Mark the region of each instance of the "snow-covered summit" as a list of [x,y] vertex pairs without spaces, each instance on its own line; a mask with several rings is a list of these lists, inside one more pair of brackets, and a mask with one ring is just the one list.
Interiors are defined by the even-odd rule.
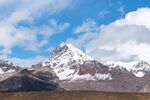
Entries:
[[19,67],[14,65],[11,61],[4,60],[0,60],[0,76],[2,74],[14,72],[20,69]]
[[[77,80],[88,80],[105,79],[111,79],[111,75],[110,77],[109,73],[97,73],[95,72],[96,68],[96,66],[102,66],[99,64],[100,65],[95,65],[95,62],[93,66],[88,66],[90,65],[86,63],[89,61],[92,65],[92,61],[94,61],[94,59],[93,58],[89,56],[79,49],[73,46],[72,44],[68,43],[62,43],[54,50],[52,55],[49,59],[42,63],[42,67],[49,67],[53,69],[53,70],[59,78],[61,80],[72,80],[70,81]],[[83,70],[83,65],[84,67],[84,73]],[[91,71],[91,72],[88,71],[92,70]],[[93,75],[90,74],[93,73]],[[82,74],[83,73],[85,74]]]
[[66,44],[68,43],[62,43],[55,49],[54,53],[58,54],[56,53],[59,52],[61,50],[62,51],[61,54],[62,52],[67,54],[65,55],[67,56],[69,55],[73,57],[71,58],[76,61],[79,60],[93,60],[93,58],[89,56],[82,51],[71,44],[70,43]]
[[72,61],[75,62],[82,64],[83,62],[88,60],[92,60],[94,59],[90,57],[80,50],[72,45],[73,44],[68,43],[70,44],[63,43],[61,44],[57,47],[56,48],[54,51],[52,56],[47,60],[43,63],[43,66],[51,65],[52,67],[56,66],[60,66],[61,64],[65,64]]
[[139,77],[143,77],[147,72],[150,72],[150,64],[148,62],[141,60],[143,61],[141,61],[136,64],[132,66],[131,72],[133,72],[135,76]]
[[142,61],[135,61],[126,63],[120,62],[110,62],[112,63],[108,62],[104,65],[106,65],[110,67],[111,68],[109,69],[114,68],[118,66],[121,66],[123,70],[123,68],[124,68],[128,70],[128,71],[133,73],[136,77],[144,77],[142,76],[146,75],[146,73],[150,72],[150,64],[146,61],[140,60]]
[[[114,63],[114,62],[112,63],[108,62],[108,63],[104,65],[99,62],[96,61],[92,58],[79,49],[73,46],[72,44],[62,43],[54,50],[52,56],[51,54],[50,58],[43,62],[42,62],[40,70],[45,67],[49,69],[49,70],[53,70],[59,78],[61,80],[93,80],[108,79],[112,79],[111,74],[115,72],[113,71],[119,71],[125,73],[130,73],[131,75],[131,71],[136,77],[143,77],[146,73],[150,71],[150,65],[146,62],[142,61],[138,63],[135,61],[136,62],[124,63],[118,62]],[[102,78],[99,76],[102,76],[106,78]]]
[[[56,48],[53,52],[52,56],[49,59],[42,63],[43,68],[45,66],[50,66],[52,68],[59,78],[61,80],[71,79],[74,76],[72,75],[78,72],[78,68],[77,67],[82,64],[86,61],[91,60],[92,60],[94,59],[90,57],[80,50],[72,45],[72,44],[63,43],[61,44],[57,47]],[[73,66],[76,66],[76,68],[73,68]]]

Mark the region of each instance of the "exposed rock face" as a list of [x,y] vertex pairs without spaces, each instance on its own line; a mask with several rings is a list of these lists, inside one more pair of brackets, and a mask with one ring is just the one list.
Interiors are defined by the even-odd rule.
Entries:
[[62,90],[64,89],[60,88],[58,84],[51,81],[52,82],[48,82],[44,80],[40,77],[37,76],[33,74],[29,71],[26,69],[22,70],[20,72],[16,73],[8,78],[0,82],[0,92],[15,92],[30,91],[53,91]]
[[[56,83],[56,80],[58,80],[58,78],[52,70],[47,71],[47,69],[46,68],[42,70],[40,68],[36,70],[32,69],[34,68],[24,69],[20,68],[22,67],[15,66],[12,62],[3,60],[0,60],[0,92],[5,92],[24,91],[53,91],[62,90],[64,89],[60,88],[58,83]],[[35,66],[37,67],[41,64],[37,65]]]
[[0,81],[2,81],[13,75],[15,73],[21,70],[21,67],[17,66],[15,66],[12,62],[4,60],[0,60]]
[[46,81],[51,82],[51,81],[54,82],[58,81],[59,79],[56,75],[56,74],[53,70],[52,68],[48,67],[48,66],[44,68],[42,67],[42,63],[34,65],[33,64],[30,70],[33,72],[31,73],[38,77]]

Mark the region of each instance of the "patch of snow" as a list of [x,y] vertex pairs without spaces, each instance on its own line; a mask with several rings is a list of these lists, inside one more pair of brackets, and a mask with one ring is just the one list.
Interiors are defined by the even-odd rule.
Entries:
[[5,74],[15,72],[15,70],[13,69],[11,69],[5,72],[0,68],[0,74],[4,74],[7,73]]
[[6,71],[6,73],[11,73],[17,71],[13,69],[9,69],[11,70]]
[[0,67],[0,74],[4,74],[5,73]]
[[112,80],[112,78],[110,74],[110,73],[106,74],[95,74],[94,78],[95,76],[95,79],[102,80]]
[[137,77],[142,77],[146,74],[143,72],[138,72],[133,74]]
[[5,69],[8,67],[1,67]]
[[96,74],[93,76],[89,74],[84,74],[86,75],[75,75],[71,80],[71,81],[75,81],[86,80],[90,80],[94,81],[99,80],[112,80],[112,78],[110,74]]
[[142,77],[148,72],[150,72],[150,64],[148,62],[144,61],[141,61],[136,64],[134,65],[133,66],[131,70],[132,73],[134,73],[134,75],[138,77]]
[[95,80],[94,77],[89,74],[84,74],[86,75],[75,75],[71,80],[71,81],[75,81],[86,80]]
[[150,71],[150,64],[144,61],[140,61],[142,62],[138,62],[137,64],[133,65],[132,70],[138,71],[141,70],[142,72],[142,70],[146,71]]
[[57,76],[58,76],[60,80],[69,80],[73,77],[72,74],[73,74],[75,70],[74,70],[67,68],[65,70],[62,68],[55,68],[54,70],[56,74],[57,72]]
[[0,81],[2,81],[10,77],[16,73],[14,72],[12,73],[8,73],[0,74]]
[[145,72],[150,72],[150,64],[148,62],[144,61],[135,61],[126,63],[120,62],[109,62],[111,61],[105,63],[106,66],[107,64],[110,68],[110,69],[118,66],[118,65],[123,67],[127,69],[128,71],[133,73],[136,77],[142,77],[147,73]]

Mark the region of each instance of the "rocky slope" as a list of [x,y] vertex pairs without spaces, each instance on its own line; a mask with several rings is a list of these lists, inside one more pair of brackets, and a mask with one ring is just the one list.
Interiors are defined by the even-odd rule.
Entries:
[[16,66],[10,61],[4,60],[0,60],[0,81],[2,81],[13,75],[15,73],[21,70],[21,67],[17,66]]
[[0,60],[0,71],[1,69],[0,76],[0,92],[16,92],[22,91],[20,92],[27,91],[57,91],[62,90],[64,89],[60,88],[58,83],[56,83],[56,80],[58,80],[58,77],[51,71],[47,72],[42,70],[42,72],[37,70],[36,71],[31,69],[22,69],[21,67],[15,66],[12,62],[3,60]]
[[40,64],[34,65],[31,67],[37,70],[42,72],[46,69],[47,73],[48,72],[53,70],[56,75],[57,77],[58,75],[59,80],[57,80],[60,84],[63,87],[68,90],[91,90],[106,91],[127,92],[146,92],[150,89],[147,90],[144,88],[149,86],[150,81],[148,77],[149,77],[149,68],[150,68],[149,64],[143,61],[142,61],[137,64],[133,65],[134,66],[129,69],[125,67],[127,66],[115,65],[105,65],[101,63],[96,61],[77,48],[70,44],[65,44],[63,43],[58,46],[54,51],[51,57],[45,61]]
[[13,74],[13,75],[2,81],[0,81],[0,92],[16,92],[31,91],[54,91],[63,90],[63,89],[59,87],[59,85],[51,80],[51,82],[48,82],[43,79],[37,75],[32,74],[32,71],[28,71],[27,69],[24,69],[20,71]]

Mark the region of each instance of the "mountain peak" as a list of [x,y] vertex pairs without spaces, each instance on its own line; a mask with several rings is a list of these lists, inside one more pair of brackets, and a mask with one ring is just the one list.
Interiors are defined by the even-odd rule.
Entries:
[[137,64],[133,65],[131,70],[135,75],[135,76],[139,77],[143,77],[146,73],[150,71],[150,64],[148,62],[141,60],[143,61],[138,62]]
[[75,61],[80,59],[81,60],[93,60],[93,58],[92,58],[79,49],[72,45],[73,44],[67,43],[62,43],[57,47],[56,48],[54,51],[54,54],[51,56],[57,55],[64,56],[68,57],[66,56],[71,56],[74,61],[75,59]]
[[15,66],[11,61],[5,60],[1,60],[0,58],[0,75],[5,73],[9,73],[18,71],[20,68],[21,67]]
[[141,61],[136,64],[132,66],[137,69],[141,69],[150,70],[150,64],[148,62],[141,60],[143,61]]
[[90,57],[82,51],[71,44],[69,43],[61,43],[54,51],[52,55],[49,59],[42,63],[42,66],[49,66],[54,69],[54,71],[61,80],[68,78],[71,74],[75,73],[78,69],[79,68],[71,68],[74,66],[78,67],[78,65],[80,65],[84,63],[86,61],[92,60],[94,59]]
[[141,60],[143,61],[141,61],[136,65],[140,67],[145,66],[150,66],[148,62]]
[[11,61],[5,60],[0,59],[0,64],[4,64],[13,65],[13,63]]
[[[45,62],[44,61],[44,65],[45,63],[52,66],[57,65],[57,66],[64,65],[70,62],[73,62],[80,63],[80,64],[84,62],[84,61],[93,60],[93,58],[92,58],[79,49],[72,45],[73,44],[67,43],[62,43],[57,47],[56,48],[53,53],[51,57]],[[52,64],[53,62],[54,64],[54,65]]]

